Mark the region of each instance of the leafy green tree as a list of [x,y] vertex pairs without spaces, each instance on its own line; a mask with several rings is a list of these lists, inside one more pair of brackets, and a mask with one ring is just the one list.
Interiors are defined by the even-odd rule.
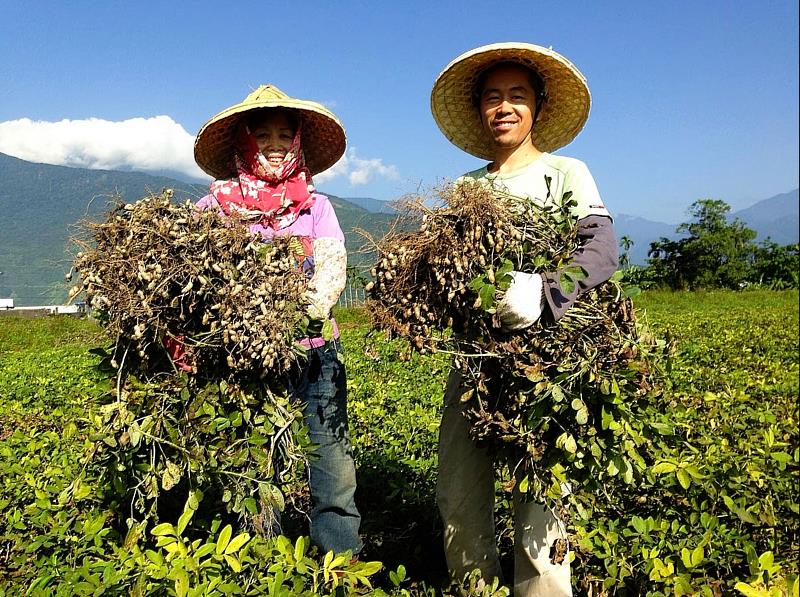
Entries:
[[761,285],[768,285],[776,289],[791,288],[797,288],[800,271],[800,258],[798,248],[798,244],[782,246],[768,239],[758,245],[754,251],[751,273],[751,282]]
[[752,241],[757,234],[737,219],[729,223],[727,219],[730,206],[722,200],[702,199],[692,204],[688,211],[692,221],[678,225],[675,232],[684,235],[676,241],[664,237],[651,243],[648,262],[652,268],[654,277],[675,289],[686,288],[720,287],[737,288],[746,283],[750,274],[755,246]]
[[633,240],[627,235],[623,235],[620,240],[619,244],[622,251],[621,255],[619,260],[620,268],[624,270],[630,268],[630,250],[634,244]]
[[622,275],[622,281],[628,286],[634,286],[643,290],[659,285],[659,280],[653,280],[654,272],[653,268],[634,264],[630,262],[630,249],[634,246],[634,242],[628,235],[623,235],[618,243],[621,249],[619,264]]

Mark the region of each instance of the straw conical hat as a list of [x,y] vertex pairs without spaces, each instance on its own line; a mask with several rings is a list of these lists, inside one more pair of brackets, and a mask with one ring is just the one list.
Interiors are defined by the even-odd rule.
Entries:
[[533,142],[540,151],[551,152],[570,143],[582,129],[589,115],[591,99],[586,79],[572,63],[551,49],[527,43],[505,42],[480,47],[467,52],[453,60],[440,74],[434,84],[431,95],[431,108],[435,121],[445,136],[458,147],[479,158],[490,160],[494,158],[494,146],[482,127],[479,114],[472,102],[473,90],[481,73],[494,64],[505,61],[518,63],[536,71],[544,82],[546,98],[532,131]]
[[319,173],[333,166],[345,152],[346,138],[344,127],[334,114],[320,104],[310,101],[291,98],[273,85],[262,85],[246,97],[243,101],[220,112],[203,125],[197,135],[194,147],[194,154],[197,164],[206,172],[216,178],[224,178],[236,173],[234,158],[234,141],[237,124],[246,113],[261,108],[286,108],[296,112],[302,124],[302,146],[307,166],[312,175]]

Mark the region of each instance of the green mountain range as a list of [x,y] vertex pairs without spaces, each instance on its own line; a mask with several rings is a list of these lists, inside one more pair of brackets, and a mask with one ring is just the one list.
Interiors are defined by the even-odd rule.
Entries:
[[[207,186],[139,172],[95,170],[32,163],[0,153],[0,298],[14,298],[17,305],[63,304],[68,286],[63,277],[70,267],[69,239],[80,219],[103,220],[114,195],[131,203],[149,192],[159,192],[165,188],[174,188],[176,199],[198,199],[206,194]],[[345,235],[351,265],[365,265],[372,260],[371,254],[359,252],[365,241],[354,229],[361,228],[381,237],[396,216],[388,203],[369,198],[342,198],[327,194],[333,204]],[[748,208],[730,214],[731,218],[737,217],[758,233],[758,240],[769,238],[781,244],[798,243],[798,188],[758,202]],[[649,243],[663,236],[675,238],[675,225],[615,213],[615,230],[618,238],[626,236],[635,242],[630,256],[633,263],[645,264]]]
[[[102,221],[116,197],[131,203],[151,192],[159,193],[164,188],[174,188],[176,200],[198,199],[207,193],[207,186],[182,182],[175,179],[136,172],[94,170],[32,163],[0,153],[0,273],[0,298],[13,298],[18,306],[65,303],[68,285],[64,278],[71,266],[70,237],[76,233],[75,224],[84,219]],[[363,238],[353,230],[360,227],[380,236],[395,218],[389,213],[375,213],[344,198],[329,195],[345,235],[352,265],[364,264],[370,257],[357,252],[363,244]]]

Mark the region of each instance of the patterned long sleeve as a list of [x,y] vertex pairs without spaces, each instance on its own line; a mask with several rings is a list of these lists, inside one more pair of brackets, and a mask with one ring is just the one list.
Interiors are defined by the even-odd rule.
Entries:
[[315,271],[310,281],[307,296],[309,303],[309,314],[315,319],[326,319],[345,287],[346,281],[347,256],[344,242],[337,238],[324,237],[313,240]]

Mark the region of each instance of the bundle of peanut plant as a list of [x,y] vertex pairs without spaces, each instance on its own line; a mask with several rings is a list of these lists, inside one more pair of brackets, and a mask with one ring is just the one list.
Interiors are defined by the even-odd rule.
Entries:
[[473,437],[504,457],[520,490],[559,506],[567,482],[576,491],[598,489],[614,476],[630,484],[646,465],[640,450],[647,439],[637,400],[653,392],[654,356],[663,346],[640,332],[627,293],[619,286],[617,277],[581,295],[558,323],[544,318],[524,331],[506,332],[494,310],[513,280],[509,272],[559,272],[559,281],[566,294],[586,275],[583,269],[569,262],[579,244],[577,225],[569,210],[574,204],[568,194],[542,206],[493,191],[481,183],[468,181],[440,190],[438,206],[417,198],[406,203],[406,215],[421,222],[418,232],[393,232],[374,244],[379,256],[368,291],[368,306],[374,327],[409,340],[414,350],[451,352],[462,379],[463,396]]
[[300,409],[288,390],[288,381],[302,353],[295,341],[306,334],[309,322],[304,314],[306,283],[296,257],[299,241],[282,237],[266,243],[254,237],[245,224],[226,217],[214,210],[198,211],[191,203],[173,204],[170,190],[129,205],[117,204],[105,222],[85,222],[73,265],[81,281],[69,292],[73,297],[82,293],[111,338],[110,350],[97,349],[113,378],[113,389],[96,419],[99,429],[91,459],[104,462],[117,496],[130,508],[129,518],[136,521],[165,514],[167,503],[183,504],[190,490],[194,496],[211,491],[232,511],[267,531],[273,508],[283,508],[284,497],[277,482],[298,479],[309,444]]

